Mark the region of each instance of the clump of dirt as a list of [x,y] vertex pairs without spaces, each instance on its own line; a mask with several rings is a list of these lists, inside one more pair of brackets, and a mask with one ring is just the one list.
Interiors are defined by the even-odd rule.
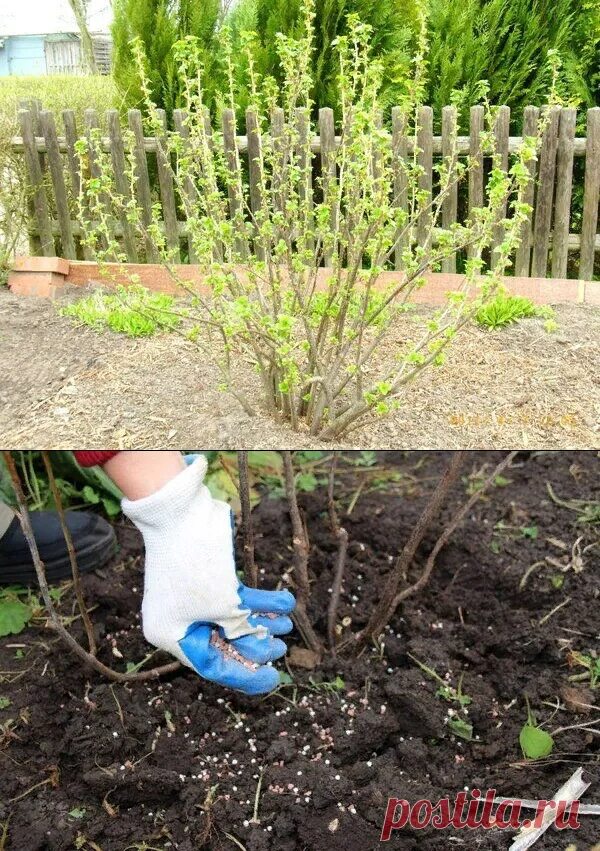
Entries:
[[[475,509],[442,554],[429,587],[399,610],[384,637],[383,651],[347,652],[316,671],[289,669],[294,681],[266,699],[249,698],[206,684],[186,669],[157,684],[110,685],[82,667],[47,630],[32,629],[0,646],[0,694],[11,702],[0,714],[1,822],[8,820],[6,851],[162,849],[246,849],[250,851],[297,851],[327,847],[347,851],[377,848],[388,797],[438,800],[467,788],[496,789],[499,795],[549,798],[579,764],[595,782],[600,778],[598,736],[576,727],[557,735],[554,755],[538,763],[525,763],[517,740],[526,717],[525,696],[549,729],[574,725],[583,719],[577,701],[558,701],[566,686],[585,691],[586,683],[570,683],[569,653],[597,651],[600,628],[598,525],[577,523],[578,513],[551,500],[546,481],[563,500],[600,500],[600,461],[594,453],[524,453],[502,482]],[[366,622],[390,566],[447,459],[444,453],[390,453],[379,457],[400,476],[362,490],[349,516],[342,514],[351,542],[339,616],[357,630]],[[112,565],[84,578],[103,661],[121,667],[147,655],[139,618],[143,563],[139,536],[130,526],[118,525],[121,552]],[[327,525],[325,493],[321,489],[301,497],[311,539],[312,617],[321,630],[325,624],[336,549]],[[263,585],[271,588],[291,565],[290,530],[285,503],[266,496],[255,510],[256,550]],[[455,846],[488,850],[509,848],[511,831],[412,831],[407,827],[393,837],[394,848],[436,851]],[[551,830],[539,844],[540,849],[590,848],[598,835],[597,819],[582,816],[579,832]],[[429,667],[472,700],[465,712],[439,695],[439,685],[415,660]],[[471,742],[454,735],[450,721],[456,712],[474,727]],[[472,469],[497,462],[499,453],[477,453]],[[549,557],[551,561],[532,572],[522,591],[519,584],[528,567]],[[360,470],[352,487],[343,488],[342,511],[360,483]],[[445,515],[465,496],[466,480],[456,490]],[[588,803],[599,802],[597,781],[584,796]],[[439,527],[425,540],[419,559],[429,551]],[[71,613],[69,593],[62,600],[63,613]],[[15,644],[23,644],[24,658],[15,659]]]

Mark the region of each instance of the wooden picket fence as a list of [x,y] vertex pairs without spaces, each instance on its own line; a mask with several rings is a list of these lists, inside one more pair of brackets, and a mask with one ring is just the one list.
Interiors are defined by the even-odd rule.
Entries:
[[[552,107],[538,162],[530,165],[536,179],[530,184],[528,202],[533,208],[531,220],[523,230],[522,241],[514,259],[514,273],[519,276],[592,279],[596,252],[600,251],[600,236],[597,231],[600,193],[600,108],[589,109],[586,118],[586,137],[576,137],[576,109]],[[55,115],[33,100],[19,111],[21,136],[13,138],[13,148],[23,153],[31,189],[30,232],[33,253],[72,259],[90,258],[80,242],[81,226],[72,216],[81,183],[75,146],[79,133],[72,109],[62,112],[63,136],[58,136]],[[137,174],[137,199],[148,222],[153,199],[160,198],[167,242],[185,262],[196,260],[188,237],[183,203],[178,200],[170,170],[157,157],[157,139],[144,136],[141,113],[137,110],[128,111],[128,126],[134,133]],[[471,208],[483,205],[487,170],[478,144],[484,124],[484,107],[474,105],[470,112],[470,134],[458,137],[459,155],[477,159],[477,166],[470,171],[464,198],[456,186],[443,203],[442,226],[446,228],[467,215]],[[434,116],[431,107],[421,107],[418,142],[419,160],[424,169],[420,187],[435,193],[434,161],[449,152],[451,129],[456,118],[452,107],[443,108],[440,136],[434,134]],[[102,141],[103,149],[110,152],[116,189],[127,198],[124,146],[120,115],[112,109],[106,115],[107,134]],[[156,251],[148,241],[141,246],[125,219],[114,222],[114,232],[130,262],[157,262]],[[237,136],[238,148],[247,159],[251,205],[260,204],[254,153],[256,116],[251,112],[246,115],[249,136]],[[499,110],[495,131],[503,168],[507,167],[522,138],[510,136],[511,109],[503,105]],[[319,111],[318,134],[310,144],[316,159],[326,157],[339,141],[335,134],[332,111],[325,107]],[[400,109],[393,109],[390,142],[398,157],[412,154],[413,138],[404,134]],[[579,199],[579,232],[571,232],[575,161],[584,157],[583,200]],[[234,165],[235,125],[231,111],[225,111],[223,118],[223,143],[227,161]],[[530,106],[524,110],[522,125],[524,135],[535,135],[540,109]],[[100,124],[95,110],[86,110],[83,135]],[[185,135],[184,113],[174,112],[175,132]],[[457,257],[447,258],[443,271],[456,272]],[[402,169],[397,169],[394,191],[402,195]],[[158,174],[157,187],[151,186],[150,173]],[[400,252],[396,252],[395,267],[400,268]],[[98,167],[92,160],[90,167],[93,176]]]

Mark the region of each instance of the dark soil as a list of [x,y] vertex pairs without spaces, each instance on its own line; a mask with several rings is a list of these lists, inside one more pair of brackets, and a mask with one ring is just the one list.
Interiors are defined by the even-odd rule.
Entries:
[[[557,735],[554,755],[537,764],[525,764],[517,740],[526,716],[525,693],[536,715],[551,730],[594,718],[568,708],[552,709],[577,669],[567,666],[568,651],[598,651],[600,632],[598,526],[577,524],[578,514],[548,498],[547,480],[561,499],[600,500],[600,460],[595,452],[523,454],[502,485],[481,502],[441,555],[430,586],[398,612],[385,639],[385,652],[350,653],[314,672],[290,668],[296,683],[265,699],[248,699],[207,684],[186,670],[160,683],[113,687],[80,666],[47,629],[36,628],[2,641],[0,694],[12,702],[0,715],[0,724],[14,718],[13,734],[0,732],[0,822],[8,822],[6,851],[165,849],[309,850],[368,851],[378,846],[387,798],[451,798],[463,788],[497,789],[499,795],[549,798],[580,764],[592,782],[584,801],[600,803],[599,737],[577,728]],[[392,561],[447,460],[444,453],[395,453],[384,457],[403,477],[374,491],[364,487],[350,516],[342,516],[351,540],[340,618],[352,617],[352,629],[364,624]],[[140,661],[148,651],[138,625],[143,562],[137,532],[119,525],[121,553],[112,566],[84,579],[105,662],[123,670],[126,661]],[[289,524],[284,502],[266,497],[255,510],[257,556],[265,586],[272,587],[291,563]],[[326,521],[324,492],[302,495],[312,544],[313,614],[318,630],[324,630],[335,551]],[[391,844],[398,849],[509,849],[512,831],[433,831],[396,833]],[[461,674],[475,736],[471,742],[455,737],[448,727],[448,710],[456,706],[436,695],[438,684],[418,668],[409,653],[456,684]],[[590,849],[600,834],[600,818],[582,816],[578,832],[550,830],[534,849]],[[574,551],[584,562],[562,573],[557,566],[539,567],[521,592],[518,584],[529,566],[547,557],[569,561]],[[497,461],[499,453],[479,453],[469,461],[468,474]],[[364,474],[340,482],[341,505],[346,506]],[[332,682],[338,674],[346,684],[339,695],[309,682]],[[582,697],[598,707],[600,696],[577,684]],[[424,543],[420,559],[431,549],[441,522]],[[451,499],[454,506],[465,494],[464,480]],[[257,824],[252,822],[261,769]],[[68,592],[61,602],[66,615],[73,603]],[[24,645],[24,658],[15,659],[15,645]],[[559,575],[565,580],[559,589],[550,580]]]

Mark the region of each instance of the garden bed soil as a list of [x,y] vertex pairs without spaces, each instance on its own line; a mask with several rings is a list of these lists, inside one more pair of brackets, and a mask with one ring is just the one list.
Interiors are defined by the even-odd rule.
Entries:
[[[241,389],[257,405],[254,417],[245,413],[235,399],[219,391],[220,376],[192,345],[175,334],[133,340],[108,331],[98,332],[79,327],[57,313],[56,304],[46,299],[22,298],[0,289],[0,357],[5,366],[0,384],[0,433],[6,448],[41,446],[48,448],[144,448],[194,446],[229,448],[321,448],[316,439],[273,420],[260,408],[260,387],[250,364],[240,359],[236,364]],[[538,318],[493,333],[476,327],[460,334],[449,350],[445,366],[430,371],[407,388],[400,409],[387,417],[373,417],[345,439],[344,448],[532,448],[600,448],[600,380],[596,366],[600,359],[600,307],[565,305],[556,307],[559,330],[549,335]],[[393,358],[394,341],[405,339],[414,330],[398,323],[381,358]]]
[[[202,682],[190,671],[180,671],[163,681],[131,686],[109,684],[87,670],[41,625],[0,643],[1,694],[12,702],[0,717],[17,719],[13,737],[4,738],[0,752],[0,822],[8,821],[6,851],[33,851],[155,849],[247,851],[367,851],[377,848],[387,797],[437,800],[466,788],[497,789],[499,795],[549,798],[580,764],[593,783],[584,800],[600,803],[600,738],[576,728],[557,736],[555,754],[538,764],[524,764],[518,741],[527,695],[539,720],[551,718],[550,729],[591,719],[566,708],[561,696],[574,670],[567,665],[567,652],[597,650],[600,630],[598,526],[576,524],[577,513],[551,501],[546,483],[563,499],[600,500],[600,461],[595,452],[520,454],[505,483],[477,505],[441,555],[430,585],[397,613],[385,638],[385,652],[348,653],[315,672],[290,667],[296,685],[264,699],[246,698]],[[447,460],[447,453],[408,453],[379,455],[397,476],[380,476],[379,491],[364,486],[350,516],[341,515],[351,540],[340,617],[351,617],[354,629],[363,625],[380,593],[382,581]],[[84,579],[98,634],[102,660],[120,669],[147,654],[138,619],[143,562],[139,536],[130,526],[117,525],[121,550],[113,564]],[[312,615],[320,631],[324,628],[336,550],[326,524],[326,500],[323,489],[300,496],[311,537]],[[272,588],[291,562],[289,521],[283,501],[265,497],[255,510],[256,551],[263,584]],[[409,831],[395,834],[390,847],[406,850],[509,849],[512,831]],[[435,694],[439,685],[419,669],[409,654],[450,678],[473,700],[468,712],[476,738],[470,742],[454,737],[447,725],[449,704]],[[591,849],[600,834],[598,818],[582,817],[579,832],[550,830],[534,849]],[[560,559],[584,552],[578,571],[539,567],[522,591],[518,586],[528,566],[549,556]],[[340,503],[346,507],[365,473],[340,478]],[[498,461],[497,453],[480,453],[468,461],[468,474]],[[345,685],[339,694],[309,682],[333,682],[340,675]],[[426,539],[419,560],[431,549],[441,524]],[[451,506],[464,498],[464,479],[452,495]],[[599,698],[578,684],[579,692],[597,706]],[[62,611],[71,612],[71,592],[63,596]],[[16,661],[15,644],[25,653]]]

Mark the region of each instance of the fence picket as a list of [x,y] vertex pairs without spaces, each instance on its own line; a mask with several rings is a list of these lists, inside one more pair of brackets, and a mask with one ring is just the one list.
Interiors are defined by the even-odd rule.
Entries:
[[[393,189],[395,206],[407,212],[408,198],[408,182],[405,167],[408,151],[408,138],[406,132],[406,115],[400,107],[392,107],[392,145],[393,167]],[[402,267],[402,254],[408,244],[408,233],[404,224],[400,229],[394,252],[394,268],[399,271]]]
[[430,224],[432,219],[431,212],[426,206],[431,203],[433,182],[433,109],[427,106],[419,107],[418,116],[417,145],[419,149],[418,162],[423,172],[419,175],[418,182],[419,191],[426,193],[428,199],[422,206],[422,211],[417,223],[417,240],[422,246],[425,242],[430,230]]
[[31,199],[32,207],[37,224],[38,236],[40,244],[40,250],[43,256],[55,256],[55,249],[42,170],[34,136],[34,116],[30,110],[19,110],[19,119],[22,136],[29,183],[32,191]]
[[174,262],[180,263],[181,258],[177,214],[173,174],[169,160],[170,156],[167,140],[167,119],[165,109],[157,109],[157,115],[162,125],[163,133],[157,146],[157,167],[167,245]]
[[[117,191],[123,200],[123,207],[131,200],[131,189],[127,179],[125,154],[119,114],[116,109],[112,109],[107,112],[107,121],[109,136],[111,143],[111,153],[115,185]],[[133,226],[128,220],[125,210],[121,210],[119,216],[123,233],[123,244],[128,262],[138,262],[138,256],[135,232]]]
[[76,250],[72,232],[69,206],[63,170],[63,163],[58,147],[56,127],[53,112],[44,109],[40,114],[41,127],[46,143],[48,164],[53,186],[55,205],[60,232],[62,255],[68,259],[76,259]]
[[[515,275],[528,277],[530,273],[532,236],[532,214],[521,227],[520,238],[520,243],[517,249],[514,266],[515,270]],[[532,106],[527,106],[524,111],[522,136],[534,138],[537,134],[539,115],[539,108]],[[524,191],[523,201],[533,209],[534,205],[537,168],[537,160],[533,158],[526,163],[531,178]]]
[[[453,139],[456,133],[457,123],[457,112],[455,107],[447,106],[442,109],[442,153],[446,166],[451,174],[456,165],[456,157],[453,144]],[[442,227],[447,230],[458,220],[458,184],[454,180],[449,187],[446,195],[442,203]],[[444,258],[442,262],[442,271],[452,273],[456,273],[456,253]]]
[[545,277],[547,273],[549,245],[552,221],[553,203],[556,162],[556,157],[558,146],[558,129],[560,109],[552,106],[546,116],[547,124],[543,135],[541,149],[539,157],[539,171],[533,234],[532,277]]
[[[508,171],[509,153],[510,109],[508,106],[503,105],[499,107],[494,126],[494,132],[498,165],[506,175]],[[495,249],[499,246],[503,239],[503,229],[500,223],[495,229],[492,243],[491,264],[492,270],[497,267],[498,259],[498,255]],[[506,218],[507,210],[507,200],[505,200],[499,212],[499,222]]]
[[600,107],[594,107],[588,111],[587,120],[586,166],[585,175],[583,214],[581,237],[579,277],[584,280],[592,280],[594,270],[595,246],[597,241],[596,234],[598,219],[598,206],[600,198]]
[[[264,177],[262,165],[262,137],[257,112],[253,109],[248,109],[246,113],[246,124],[248,143],[249,180],[250,208],[258,225],[260,225],[260,213],[263,204],[262,187]],[[255,241],[255,251],[259,259],[265,260],[265,248],[257,235]]]
[[[189,217],[190,213],[194,210],[198,195],[196,187],[193,179],[188,173],[183,179],[182,197],[181,201],[183,205],[186,221]],[[189,128],[187,125],[187,115],[185,111],[177,108],[173,113],[173,118],[175,130],[181,137],[187,153],[189,151]],[[197,263],[198,259],[194,246],[192,237],[189,233],[187,237],[188,253],[188,262],[191,264]]]
[[576,110],[571,108],[564,108],[560,113],[556,174],[556,186],[554,220],[552,240],[552,277],[567,278],[568,254],[568,243],[570,220],[574,155],[574,144],[576,125]]
[[[147,229],[152,224],[152,208],[151,193],[147,160],[144,144],[144,138],[141,113],[138,109],[129,109],[128,114],[129,127],[134,135],[134,155],[136,166],[136,190],[137,198],[141,208],[141,216],[144,227]],[[149,234],[145,233],[144,240],[147,262],[158,262],[158,252]]]
[[[244,217],[242,190],[243,181],[236,132],[236,120],[234,111],[230,109],[224,109],[222,116],[222,127],[224,148],[230,179],[227,185],[230,216],[231,220],[240,224]],[[249,252],[248,242],[241,228],[236,227],[237,234],[235,244],[236,253],[243,259],[247,257]]]
[[[320,108],[319,113],[319,128],[321,151],[321,178],[324,203],[329,207],[331,228],[335,231],[337,224],[337,207],[334,197],[337,175],[335,152],[336,148],[333,110],[329,108]],[[327,248],[324,254],[324,266],[329,268],[333,266],[333,248]]]
[[[483,163],[481,140],[481,134],[484,129],[484,106],[472,106],[470,112],[470,140],[469,155],[472,163],[469,173],[468,210],[470,215],[474,209],[482,207],[484,198]],[[474,247],[469,247],[467,256],[472,257],[474,252]]]

